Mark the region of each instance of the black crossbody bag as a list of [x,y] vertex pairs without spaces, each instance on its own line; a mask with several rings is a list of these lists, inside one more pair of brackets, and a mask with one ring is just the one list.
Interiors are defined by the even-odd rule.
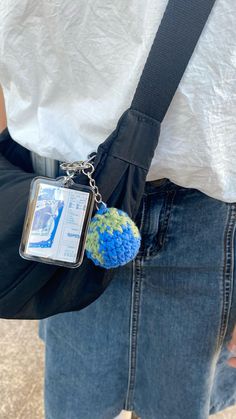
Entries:
[[[134,220],[140,205],[144,190],[146,178],[158,141],[161,124],[214,4],[216,0],[170,0],[168,4],[147,60],[130,108],[126,110],[119,120],[115,130],[98,148],[94,162],[95,170],[94,177],[105,202],[127,212]],[[29,151],[14,142],[7,129],[0,135],[0,195],[1,199],[0,212],[0,318],[39,319],[63,312],[80,310],[90,304],[100,296],[113,278],[114,269],[105,269],[94,265],[92,261],[85,257],[81,266],[76,269],[63,268],[22,259],[19,255],[19,249],[30,184],[35,176],[30,161]]]

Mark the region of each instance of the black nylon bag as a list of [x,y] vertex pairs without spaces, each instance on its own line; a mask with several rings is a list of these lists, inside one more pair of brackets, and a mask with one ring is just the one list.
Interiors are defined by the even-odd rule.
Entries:
[[[29,319],[38,319],[48,317],[57,313],[82,309],[91,303],[100,296],[109,284],[113,277],[114,269],[105,269],[95,265],[92,261],[85,256],[82,265],[76,269],[63,268],[29,261],[21,258],[18,251],[21,238],[23,224],[28,198],[30,183],[35,176],[30,165],[25,168],[25,163],[30,161],[29,152],[11,139],[7,129],[0,140],[0,194],[1,198],[0,219],[0,317],[6,318]],[[136,198],[143,196],[138,186],[140,185],[144,188],[148,167],[144,168],[126,162],[117,157],[109,156],[110,158],[106,165],[106,171],[109,170],[109,177],[104,176],[103,169],[111,143],[117,140],[115,150],[119,151],[119,145],[124,139],[123,135],[129,134],[129,139],[138,138],[141,144],[145,135],[152,136],[157,142],[159,124],[149,125],[139,120],[139,112],[131,111],[125,114],[114,133],[107,140],[99,151],[95,162],[97,183],[101,186],[104,200],[111,206],[115,205],[120,208],[126,209],[132,217],[137,211],[138,205]],[[86,183],[86,177],[78,177],[77,182]],[[17,162],[22,167],[17,167],[10,162]],[[123,176],[127,176],[127,184],[123,183]],[[124,191],[128,191],[125,186],[129,186],[129,193],[125,196]],[[116,193],[111,186],[111,180],[117,191]],[[132,156],[131,144],[128,156]]]
[[[106,204],[125,210],[134,220],[143,196],[146,178],[158,141],[161,123],[172,99],[204,26],[214,4],[214,0],[198,0],[193,3],[186,0],[170,0],[150,52],[131,106],[121,117],[114,132],[99,146],[94,162],[95,170],[94,177]],[[94,265],[92,261],[85,257],[81,266],[75,270],[23,260],[18,253],[30,184],[34,176],[30,162],[29,152],[11,139],[7,129],[0,137],[0,195],[1,199],[0,218],[0,318],[39,319],[63,312],[79,310],[90,304],[100,296],[113,278],[114,269],[107,270]],[[86,183],[85,177],[78,176],[77,182]]]

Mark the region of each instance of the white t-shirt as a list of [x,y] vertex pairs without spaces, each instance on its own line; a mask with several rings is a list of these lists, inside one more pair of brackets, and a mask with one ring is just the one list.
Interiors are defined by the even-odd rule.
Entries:
[[[92,3],[85,0],[42,1],[28,0],[1,0],[0,5],[0,80],[5,94],[9,130],[14,140],[43,156],[69,161],[85,159],[115,128],[119,117],[130,105],[152,43],[167,4],[167,0],[98,0]],[[147,179],[152,180],[166,177],[180,186],[197,188],[212,197],[228,202],[236,202],[236,9],[235,0],[216,0],[216,3],[163,123],[159,143]]]

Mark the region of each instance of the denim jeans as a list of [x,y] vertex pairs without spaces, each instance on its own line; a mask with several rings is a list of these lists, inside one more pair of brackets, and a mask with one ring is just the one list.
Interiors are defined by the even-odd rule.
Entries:
[[142,236],[142,244],[138,255],[134,261],[117,269],[112,283],[100,298],[82,311],[62,314],[40,321],[40,334],[45,342],[46,358],[45,381],[45,401],[46,419],[112,419],[123,409],[132,410],[143,419],[207,419],[209,415],[236,403],[236,370],[227,365],[228,352],[226,346],[236,322],[235,251],[236,203],[225,203],[209,197],[197,190],[184,188],[176,185],[167,179],[147,183],[136,221]]

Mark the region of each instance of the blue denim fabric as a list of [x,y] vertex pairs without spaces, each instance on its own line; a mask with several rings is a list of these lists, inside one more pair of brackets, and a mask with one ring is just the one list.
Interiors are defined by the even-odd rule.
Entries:
[[82,311],[57,315],[40,322],[40,335],[45,339],[46,359],[45,384],[45,401],[46,419],[113,419],[122,409],[133,410],[143,419],[207,419],[209,415],[236,403],[236,370],[226,364],[228,354],[226,346],[236,322],[235,251],[236,203],[228,204],[209,197],[197,190],[184,188],[164,179],[157,182],[147,182],[142,202],[136,221],[142,235],[141,249],[135,260],[124,267],[117,268],[114,280],[102,296],[94,303]]

